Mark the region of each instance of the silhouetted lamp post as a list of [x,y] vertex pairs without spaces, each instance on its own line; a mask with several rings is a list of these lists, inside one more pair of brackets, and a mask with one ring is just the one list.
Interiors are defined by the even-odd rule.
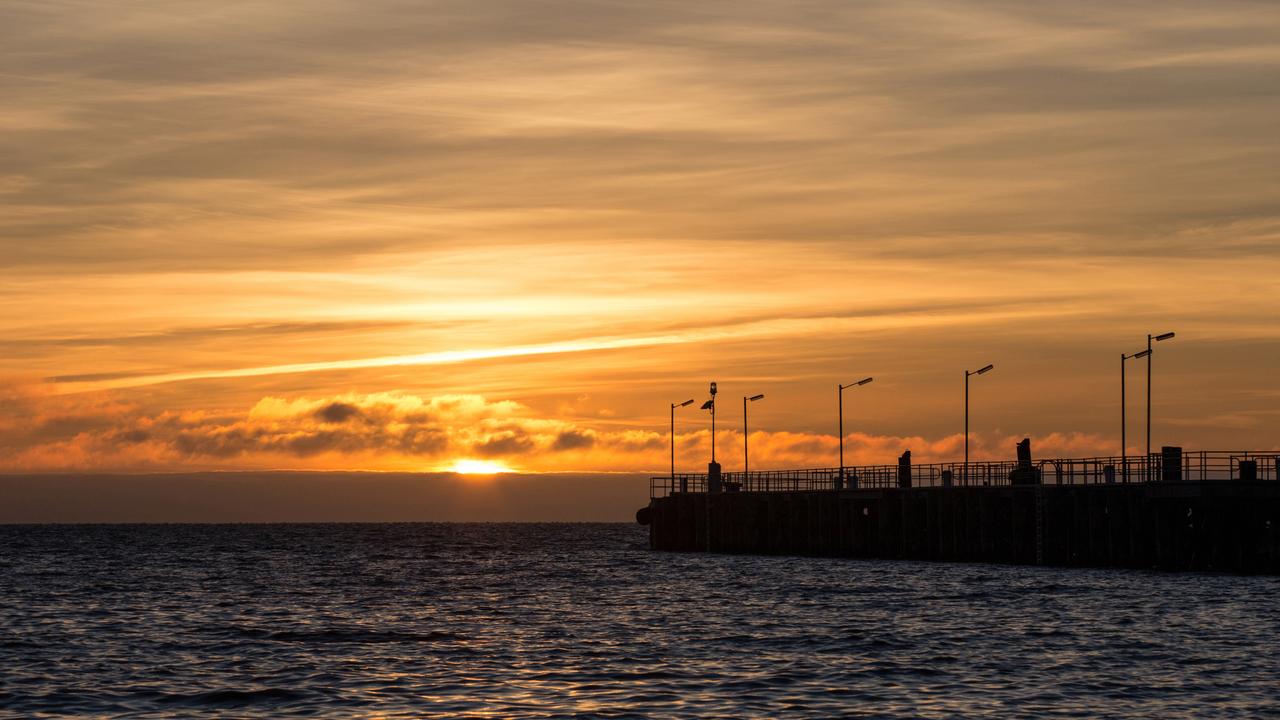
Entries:
[[759,394],[749,397],[743,396],[743,416],[744,438],[744,463],[743,488],[745,491],[749,475],[748,433],[747,409],[748,403],[760,400],[764,398],[764,394]]
[[845,466],[843,452],[843,407],[842,396],[843,390],[852,387],[866,385],[873,381],[873,377],[868,377],[850,384],[838,385],[838,413],[839,417],[838,426],[839,448],[839,489],[844,489]]
[[693,403],[693,398],[680,403],[671,403],[671,410],[671,477],[672,487],[674,490],[674,472],[675,446],[674,441],[675,437],[674,426],[674,410],[679,407],[685,407]]
[[1152,344],[1153,340],[1157,342],[1171,339],[1175,337],[1175,332],[1168,332],[1155,336],[1148,334],[1146,355],[1147,361],[1147,396],[1146,419],[1146,454],[1149,463],[1151,453],[1151,360],[1153,353]]
[[715,451],[716,447],[715,428],[715,396],[717,393],[717,386],[715,382],[710,382],[710,392],[711,398],[702,405],[700,409],[706,410],[710,410],[711,414],[711,463],[715,464]]
[[965,371],[965,426],[964,430],[965,434],[964,453],[964,484],[968,486],[969,442],[969,377],[976,375],[982,375],[990,371],[994,368],[994,364],[989,364],[975,371]]
[[1125,361],[1129,359],[1137,359],[1150,356],[1151,350],[1144,350],[1137,353],[1126,355],[1122,353],[1121,358],[1121,447],[1122,469],[1123,475],[1126,481],[1128,476],[1127,471],[1127,443],[1126,400]]

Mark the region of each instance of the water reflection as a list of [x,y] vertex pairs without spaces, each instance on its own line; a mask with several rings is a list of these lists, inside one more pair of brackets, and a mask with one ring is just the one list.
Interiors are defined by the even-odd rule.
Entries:
[[609,715],[946,717],[978,714],[1194,717],[1280,713],[1274,685],[1278,657],[1271,647],[1280,619],[1274,578],[792,558],[656,554],[646,550],[643,529],[621,525],[404,525],[0,527],[0,648],[22,662],[6,664],[0,709],[21,716],[52,714],[277,717],[290,714],[395,717]]

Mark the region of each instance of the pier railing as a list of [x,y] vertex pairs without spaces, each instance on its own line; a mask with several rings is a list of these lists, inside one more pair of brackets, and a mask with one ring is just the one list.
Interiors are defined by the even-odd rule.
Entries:
[[[1076,485],[1087,484],[1235,480],[1277,481],[1280,471],[1280,451],[1183,451],[1177,459],[1163,455],[1049,459],[1034,461],[1030,466],[1013,461],[962,462],[892,465],[845,466],[842,480],[841,468],[825,468],[722,473],[723,490],[734,492],[792,492],[845,489],[877,489],[907,487],[974,487],[1019,484]],[[706,473],[683,473],[650,477],[651,497],[664,497],[674,492],[707,492],[708,477]]]

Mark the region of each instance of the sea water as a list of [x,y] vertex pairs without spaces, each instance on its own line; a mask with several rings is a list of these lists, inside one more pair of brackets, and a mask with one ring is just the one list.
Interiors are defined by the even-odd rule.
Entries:
[[0,526],[0,715],[7,717],[641,717],[1135,717],[1172,718],[1280,716],[1280,578],[1199,574],[651,552],[643,527],[615,524],[321,524],[299,525]]

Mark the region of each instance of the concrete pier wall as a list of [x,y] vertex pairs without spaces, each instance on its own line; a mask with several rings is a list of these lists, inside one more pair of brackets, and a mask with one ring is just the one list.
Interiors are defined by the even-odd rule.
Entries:
[[1273,482],[1211,481],[1169,483],[933,488],[791,492],[678,493],[652,500],[648,512],[651,547],[657,550],[834,556],[867,558],[1195,570],[1280,574],[1280,484]]

